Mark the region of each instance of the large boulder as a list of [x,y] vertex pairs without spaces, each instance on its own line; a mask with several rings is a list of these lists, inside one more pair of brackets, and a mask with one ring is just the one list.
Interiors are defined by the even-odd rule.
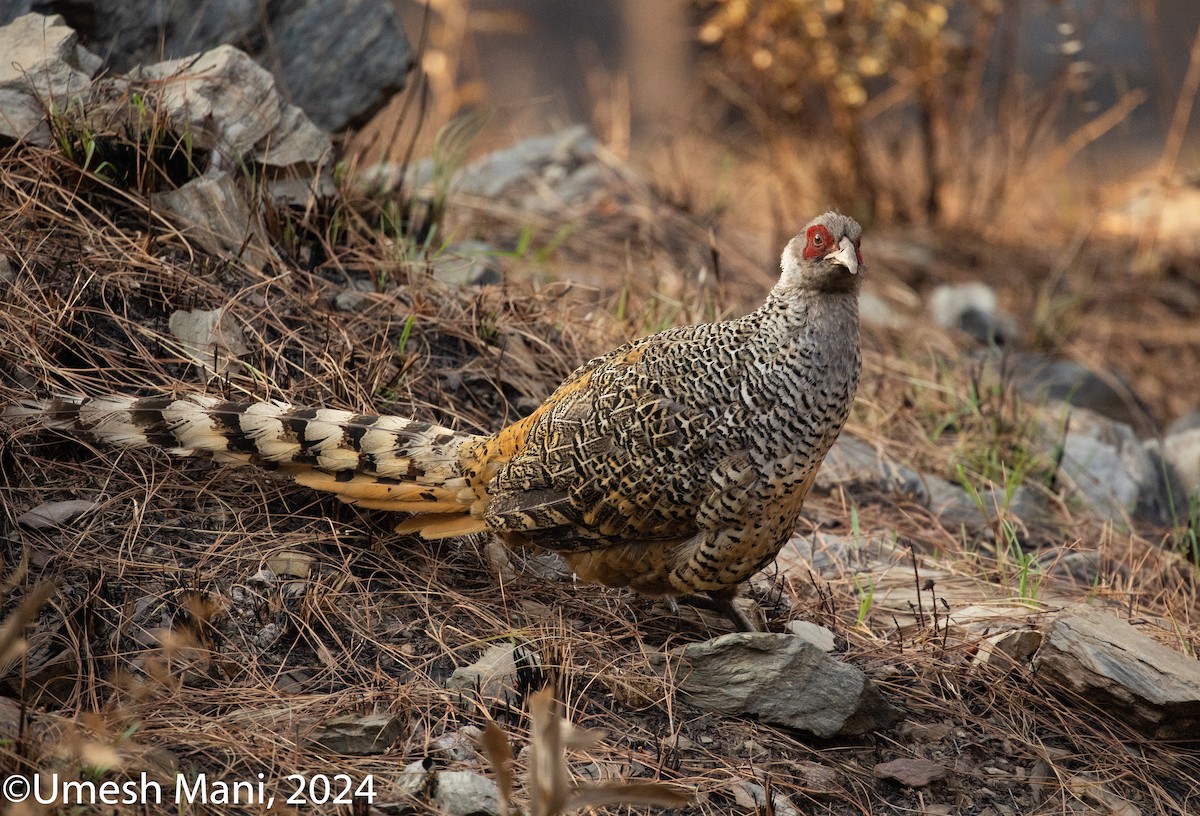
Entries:
[[[139,65],[181,58],[229,44],[242,49],[273,74],[289,100],[304,110],[319,127],[333,132],[365,121],[403,87],[415,56],[390,0],[209,0],[193,3],[152,0],[76,0],[61,7],[69,24],[113,72],[126,72]],[[6,23],[35,4],[20,2],[0,7],[0,23]],[[7,65],[12,50],[0,47]]]

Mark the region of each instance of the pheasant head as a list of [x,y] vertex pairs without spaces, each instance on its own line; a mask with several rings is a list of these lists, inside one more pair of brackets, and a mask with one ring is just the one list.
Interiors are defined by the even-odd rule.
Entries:
[[782,275],[777,288],[788,292],[852,293],[857,291],[865,268],[860,251],[861,227],[853,218],[834,212],[827,212],[809,222],[800,233],[789,242],[783,253],[781,261]]

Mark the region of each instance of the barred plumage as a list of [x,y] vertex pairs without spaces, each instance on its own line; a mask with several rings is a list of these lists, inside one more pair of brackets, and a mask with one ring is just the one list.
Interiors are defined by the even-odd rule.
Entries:
[[271,469],[358,506],[410,514],[397,528],[430,538],[492,531],[512,546],[556,550],[582,579],[669,597],[706,591],[727,607],[737,585],[771,561],[790,536],[816,471],[848,417],[860,369],[857,300],[860,280],[859,225],[847,217],[828,212],[808,224],[783,252],[781,278],[760,308],[738,320],[676,328],[635,341],[582,365],[536,412],[490,436],[474,435],[402,417],[368,415],[323,408],[298,408],[279,402],[233,403],[209,396],[61,398],[7,410],[8,414],[41,414],[46,425],[126,447],[160,447],[180,455],[199,455]]

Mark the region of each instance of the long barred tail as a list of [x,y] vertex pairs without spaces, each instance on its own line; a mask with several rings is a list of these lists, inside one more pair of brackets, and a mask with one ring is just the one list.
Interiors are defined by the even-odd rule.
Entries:
[[4,410],[6,416],[37,416],[46,426],[123,447],[161,449],[180,456],[206,456],[220,462],[250,464],[283,474],[308,487],[336,494],[340,500],[363,507],[415,514],[401,526],[431,538],[482,531],[486,493],[473,472],[463,473],[462,455],[488,439],[403,417],[360,414],[336,409],[295,407],[279,401],[242,403],[196,394],[179,398],[108,396],[89,398],[59,398],[24,403]]

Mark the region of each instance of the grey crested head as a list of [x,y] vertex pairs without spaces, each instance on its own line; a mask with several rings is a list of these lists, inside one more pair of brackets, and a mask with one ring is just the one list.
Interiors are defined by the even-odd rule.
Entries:
[[786,292],[856,293],[865,269],[860,250],[861,227],[854,219],[836,212],[827,212],[811,220],[786,246],[781,259],[781,276],[777,289]]

